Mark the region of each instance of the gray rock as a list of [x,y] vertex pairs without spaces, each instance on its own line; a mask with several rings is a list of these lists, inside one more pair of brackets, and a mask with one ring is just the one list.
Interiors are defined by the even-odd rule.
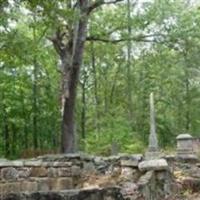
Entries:
[[48,177],[49,177],[53,178],[58,177],[58,170],[59,172],[58,168],[55,168],[52,167],[48,168]]
[[84,173],[88,174],[96,172],[96,170],[95,166],[93,162],[84,162],[83,169]]
[[142,175],[138,181],[138,186],[140,187],[146,185],[153,179],[154,173],[153,171],[150,171],[146,172],[143,176]]
[[81,157],[80,155],[81,159],[81,160],[86,161],[93,161],[95,157],[93,155],[89,155],[85,153],[81,153]]
[[59,168],[58,172],[58,176],[61,177],[68,177],[72,175],[71,169],[69,168]]
[[140,171],[147,171],[152,170],[156,171],[163,170],[168,170],[169,168],[167,161],[164,159],[159,159],[155,160],[151,160],[145,161],[140,162],[138,166]]
[[121,156],[119,155],[112,155],[114,156],[105,157],[101,158],[106,162],[115,162],[119,160]]
[[141,154],[126,154],[123,153],[119,154],[120,161],[121,160],[136,160],[141,161],[143,159],[143,155]]
[[24,166],[26,167],[30,167],[35,166],[33,167],[38,167],[42,165],[42,160],[28,160],[24,161]]
[[122,176],[123,180],[126,180],[132,182],[134,180],[134,176],[136,171],[135,169],[128,167],[122,167],[121,170],[121,178]]
[[27,180],[21,182],[21,193],[22,191],[25,192],[29,192],[29,193],[38,191],[38,186],[37,182],[31,181],[25,181]]
[[39,191],[46,192],[50,190],[50,188],[49,179],[47,178],[41,178],[37,180],[37,188],[38,186],[37,190]]
[[19,170],[19,178],[28,178],[30,176],[31,172],[31,168],[23,168],[25,167],[17,169]]
[[131,160],[136,160],[141,161],[143,159],[143,155],[141,154],[134,154],[130,156]]
[[106,162],[101,158],[103,157],[95,157],[94,160],[95,165],[106,165]]
[[78,153],[71,153],[67,154],[53,154],[45,155],[37,157],[37,159],[48,162],[60,161],[64,161],[64,162],[69,160],[76,159],[80,159],[80,154]]
[[22,167],[24,164],[23,160],[20,160],[12,161],[4,159],[0,159],[0,167]]
[[171,161],[175,161],[176,157],[176,155],[172,154],[170,155],[165,155],[161,158],[167,159],[165,160],[169,161],[167,160]]
[[1,171],[1,178],[7,180],[16,180],[19,176],[18,170],[14,169],[16,168],[10,167],[6,167],[8,168],[3,168]]
[[71,167],[72,166],[72,162],[60,162],[56,161],[51,164],[55,167]]
[[72,166],[71,169],[71,175],[74,176],[80,176],[81,174],[81,168],[78,166]]
[[121,160],[121,166],[124,167],[138,167],[139,161],[137,160]]
[[128,197],[134,195],[134,197],[137,192],[138,194],[138,185],[136,183],[130,182],[125,182],[123,185],[122,189],[122,193],[124,197]]
[[200,168],[200,163],[196,163],[196,166]]

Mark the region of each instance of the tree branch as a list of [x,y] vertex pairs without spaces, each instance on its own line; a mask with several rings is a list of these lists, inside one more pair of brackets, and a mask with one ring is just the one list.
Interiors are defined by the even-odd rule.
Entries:
[[90,36],[85,39],[88,41],[95,41],[107,43],[112,43],[114,44],[126,41],[131,41],[146,42],[156,42],[156,40],[154,39],[146,39],[150,37],[163,36],[162,34],[152,34],[150,35],[140,35],[135,37],[127,38],[113,39],[105,38],[101,38],[94,36]]
[[54,47],[57,53],[61,56],[65,53],[66,49],[66,47],[63,43],[63,37],[64,37],[66,33],[64,32],[60,32],[62,31],[58,28],[56,31],[55,35],[51,37],[47,37],[53,44]]
[[38,39],[37,42],[38,44],[40,42],[46,33],[48,29],[48,27],[44,28],[44,29],[42,33]]
[[56,37],[47,37],[47,39],[49,39],[53,44],[54,48],[58,54],[59,55],[61,55],[61,51],[62,51],[59,44],[58,39],[57,41]]

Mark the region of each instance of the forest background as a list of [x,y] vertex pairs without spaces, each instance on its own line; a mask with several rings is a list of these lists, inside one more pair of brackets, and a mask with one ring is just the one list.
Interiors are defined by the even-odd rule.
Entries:
[[[77,150],[100,155],[110,155],[113,145],[117,145],[120,152],[139,153],[144,151],[147,144],[149,132],[149,94],[154,91],[155,99],[157,131],[161,148],[170,149],[174,147],[176,135],[187,131],[196,137],[200,136],[200,86],[200,10],[198,1],[180,0],[128,0],[103,5],[90,14],[87,29],[87,33],[82,64],[78,83],[75,112],[76,126],[76,146]],[[25,157],[50,152],[57,152],[61,144],[61,123],[62,119],[61,110],[61,74],[59,57],[52,44],[51,36],[59,29],[65,28],[66,22],[76,18],[72,10],[65,7],[69,0],[44,1],[36,0],[25,1],[21,0],[0,0],[0,140],[0,155],[11,158]]]

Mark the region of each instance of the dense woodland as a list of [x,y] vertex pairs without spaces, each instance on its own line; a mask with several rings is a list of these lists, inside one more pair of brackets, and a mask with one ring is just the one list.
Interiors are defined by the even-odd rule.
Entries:
[[[154,91],[155,99],[157,132],[159,137],[160,147],[164,149],[174,148],[176,134],[187,132],[198,137],[200,132],[200,15],[199,1],[179,0],[85,0],[50,0],[0,0],[0,141],[0,154],[5,157],[14,158],[50,152],[69,152],[73,149],[62,149],[63,145],[70,145],[65,142],[70,138],[62,137],[66,132],[62,127],[71,126],[68,122],[73,123],[71,129],[74,135],[74,145],[77,151],[83,151],[95,154],[109,155],[113,146],[118,146],[120,152],[143,152],[147,144],[149,132],[149,94]],[[69,84],[69,77],[74,75],[77,82]],[[70,115],[65,113],[73,107],[74,116],[66,118]],[[71,85],[75,87],[71,93]],[[74,102],[69,99],[73,96]]]

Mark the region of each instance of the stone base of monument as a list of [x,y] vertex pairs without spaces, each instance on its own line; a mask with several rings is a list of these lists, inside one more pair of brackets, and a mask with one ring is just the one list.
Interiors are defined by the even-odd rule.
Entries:
[[158,151],[147,151],[145,154],[145,160],[154,160],[158,159],[162,157],[161,153]]
[[176,158],[181,161],[181,160],[191,162],[198,162],[199,159],[198,159],[197,155],[196,155],[192,153],[184,153],[186,152],[182,153],[184,152],[180,153],[182,152],[177,152]]
[[177,141],[177,156],[176,156],[179,160],[188,161],[194,161],[194,162],[198,160],[198,158],[196,154],[194,153],[193,146],[193,138],[190,134],[186,133],[187,134],[181,134],[176,137]]
[[173,183],[173,176],[170,171],[167,161],[164,159],[157,159],[153,160],[146,160],[139,163],[138,168],[144,174],[139,178],[138,183],[138,187],[142,194],[144,194],[144,199],[152,200],[171,199],[171,195],[174,189],[176,189]]
[[156,171],[165,170],[169,170],[169,167],[167,161],[164,159],[154,159],[156,160],[151,160],[143,161],[139,163],[138,167],[140,171],[147,171],[152,170]]

